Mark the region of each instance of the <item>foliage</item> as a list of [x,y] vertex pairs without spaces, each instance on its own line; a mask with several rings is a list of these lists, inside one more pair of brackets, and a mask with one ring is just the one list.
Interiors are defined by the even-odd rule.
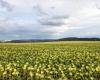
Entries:
[[0,80],[99,80],[100,78],[100,42],[79,42],[75,41],[77,42],[53,42],[35,43],[0,43]]

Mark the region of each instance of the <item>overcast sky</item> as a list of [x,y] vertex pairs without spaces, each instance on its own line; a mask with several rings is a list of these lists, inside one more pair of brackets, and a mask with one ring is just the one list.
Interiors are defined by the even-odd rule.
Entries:
[[49,39],[53,38],[53,39],[57,38],[68,37],[100,37],[100,0],[0,0],[0,38],[1,40],[6,39],[46,39],[50,38]]

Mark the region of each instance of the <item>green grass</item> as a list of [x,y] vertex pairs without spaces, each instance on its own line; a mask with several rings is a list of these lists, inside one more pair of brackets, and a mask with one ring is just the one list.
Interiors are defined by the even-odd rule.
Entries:
[[0,43],[0,79],[3,80],[99,80],[100,78],[100,42],[98,41],[63,41],[59,42],[44,42],[26,43]]

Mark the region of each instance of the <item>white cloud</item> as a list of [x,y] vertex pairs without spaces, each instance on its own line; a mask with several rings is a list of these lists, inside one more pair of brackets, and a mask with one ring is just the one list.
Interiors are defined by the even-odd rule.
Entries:
[[[1,0],[0,4],[0,32],[1,39],[4,34],[7,36],[12,39],[17,37],[18,38],[24,37],[27,38],[57,38],[71,36],[76,36],[81,37],[88,36],[95,37],[95,35],[98,35],[100,31],[99,27],[100,25],[100,8],[99,10],[100,4],[99,6],[100,1],[98,0]],[[10,8],[14,10],[10,12],[9,13],[4,11],[3,11],[3,7],[7,9],[9,11]],[[2,5],[2,1],[4,2]],[[100,35],[99,36],[100,38]]]

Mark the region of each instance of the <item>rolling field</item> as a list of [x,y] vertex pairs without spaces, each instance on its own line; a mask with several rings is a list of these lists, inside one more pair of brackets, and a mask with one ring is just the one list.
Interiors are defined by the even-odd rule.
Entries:
[[100,80],[100,41],[96,42],[90,41],[92,42],[80,41],[72,41],[68,42],[68,41],[66,42],[47,42],[29,43],[0,43],[0,80]]

